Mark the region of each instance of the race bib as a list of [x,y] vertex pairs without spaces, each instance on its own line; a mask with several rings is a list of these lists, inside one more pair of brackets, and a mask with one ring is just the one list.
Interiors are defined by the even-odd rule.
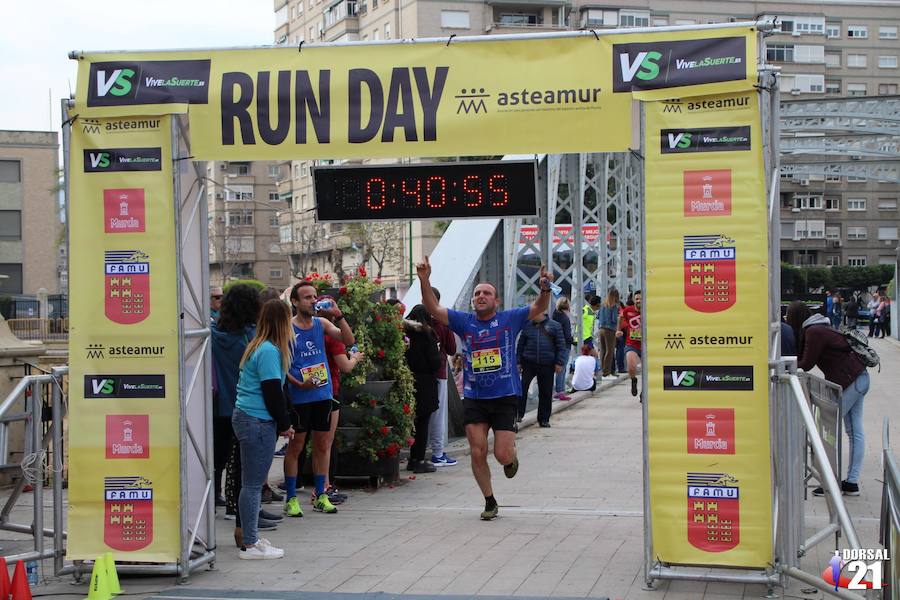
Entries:
[[630,339],[636,341],[640,341],[642,338],[642,334],[640,329],[634,329],[636,330],[631,330],[630,335]]
[[315,385],[320,387],[328,384],[328,372],[325,362],[316,364],[301,368],[300,372],[302,377],[302,381],[312,381]]
[[498,371],[502,368],[502,358],[499,348],[490,348],[486,349],[473,351],[471,359],[473,371],[476,374]]

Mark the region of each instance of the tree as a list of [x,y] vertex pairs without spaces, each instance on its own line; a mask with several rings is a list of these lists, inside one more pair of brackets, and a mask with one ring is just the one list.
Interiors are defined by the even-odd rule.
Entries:
[[359,246],[362,251],[362,259],[363,265],[370,260],[376,264],[376,278],[381,278],[385,267],[389,262],[399,269],[402,265],[403,257],[403,222],[382,222],[378,221],[352,225],[348,228],[347,233],[351,240]]

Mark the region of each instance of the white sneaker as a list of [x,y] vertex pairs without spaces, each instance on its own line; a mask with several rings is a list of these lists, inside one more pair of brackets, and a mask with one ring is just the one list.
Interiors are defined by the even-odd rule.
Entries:
[[239,551],[239,558],[246,560],[262,560],[279,559],[284,556],[284,550],[273,547],[267,540],[259,539],[255,545],[247,547]]
[[608,376],[603,376],[602,379],[604,381],[614,381],[618,379],[618,377],[613,375],[606,375]]

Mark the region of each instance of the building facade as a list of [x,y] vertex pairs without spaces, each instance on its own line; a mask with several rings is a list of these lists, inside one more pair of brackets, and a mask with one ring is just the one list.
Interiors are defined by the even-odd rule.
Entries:
[[58,202],[59,173],[58,160],[58,134],[54,132],[24,131],[0,131],[0,295],[28,294],[32,295],[42,288],[53,294],[62,292],[60,280],[65,268],[60,262],[60,248],[63,244],[63,230]]
[[206,163],[210,276],[210,285],[223,285],[232,279],[257,279],[277,289],[284,289],[290,282],[289,264],[279,245],[278,211],[286,205],[279,197],[276,186],[279,176],[278,164],[269,162],[214,161]]
[[[780,26],[767,40],[767,61],[781,68],[782,100],[847,96],[897,95],[900,90],[900,39],[900,0],[801,0],[791,1],[695,0],[621,0],[609,3],[586,0],[486,0],[482,2],[438,0],[275,0],[275,42],[290,45],[337,41],[540,32],[568,29],[597,29],[631,27],[657,27],[774,19]],[[845,177],[806,176],[781,178],[782,260],[791,264],[811,266],[894,264],[898,235],[898,185]],[[301,196],[312,197],[311,183],[303,168],[292,181]],[[294,214],[308,206],[294,194]],[[417,246],[430,251],[428,242]],[[282,240],[290,233],[283,229]]]

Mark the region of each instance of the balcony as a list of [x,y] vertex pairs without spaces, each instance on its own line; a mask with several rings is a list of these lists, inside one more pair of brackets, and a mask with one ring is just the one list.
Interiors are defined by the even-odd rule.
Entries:
[[521,33],[525,32],[563,30],[567,29],[567,21],[566,17],[570,4],[565,0],[488,0],[493,7],[492,21],[489,31],[494,34]]

